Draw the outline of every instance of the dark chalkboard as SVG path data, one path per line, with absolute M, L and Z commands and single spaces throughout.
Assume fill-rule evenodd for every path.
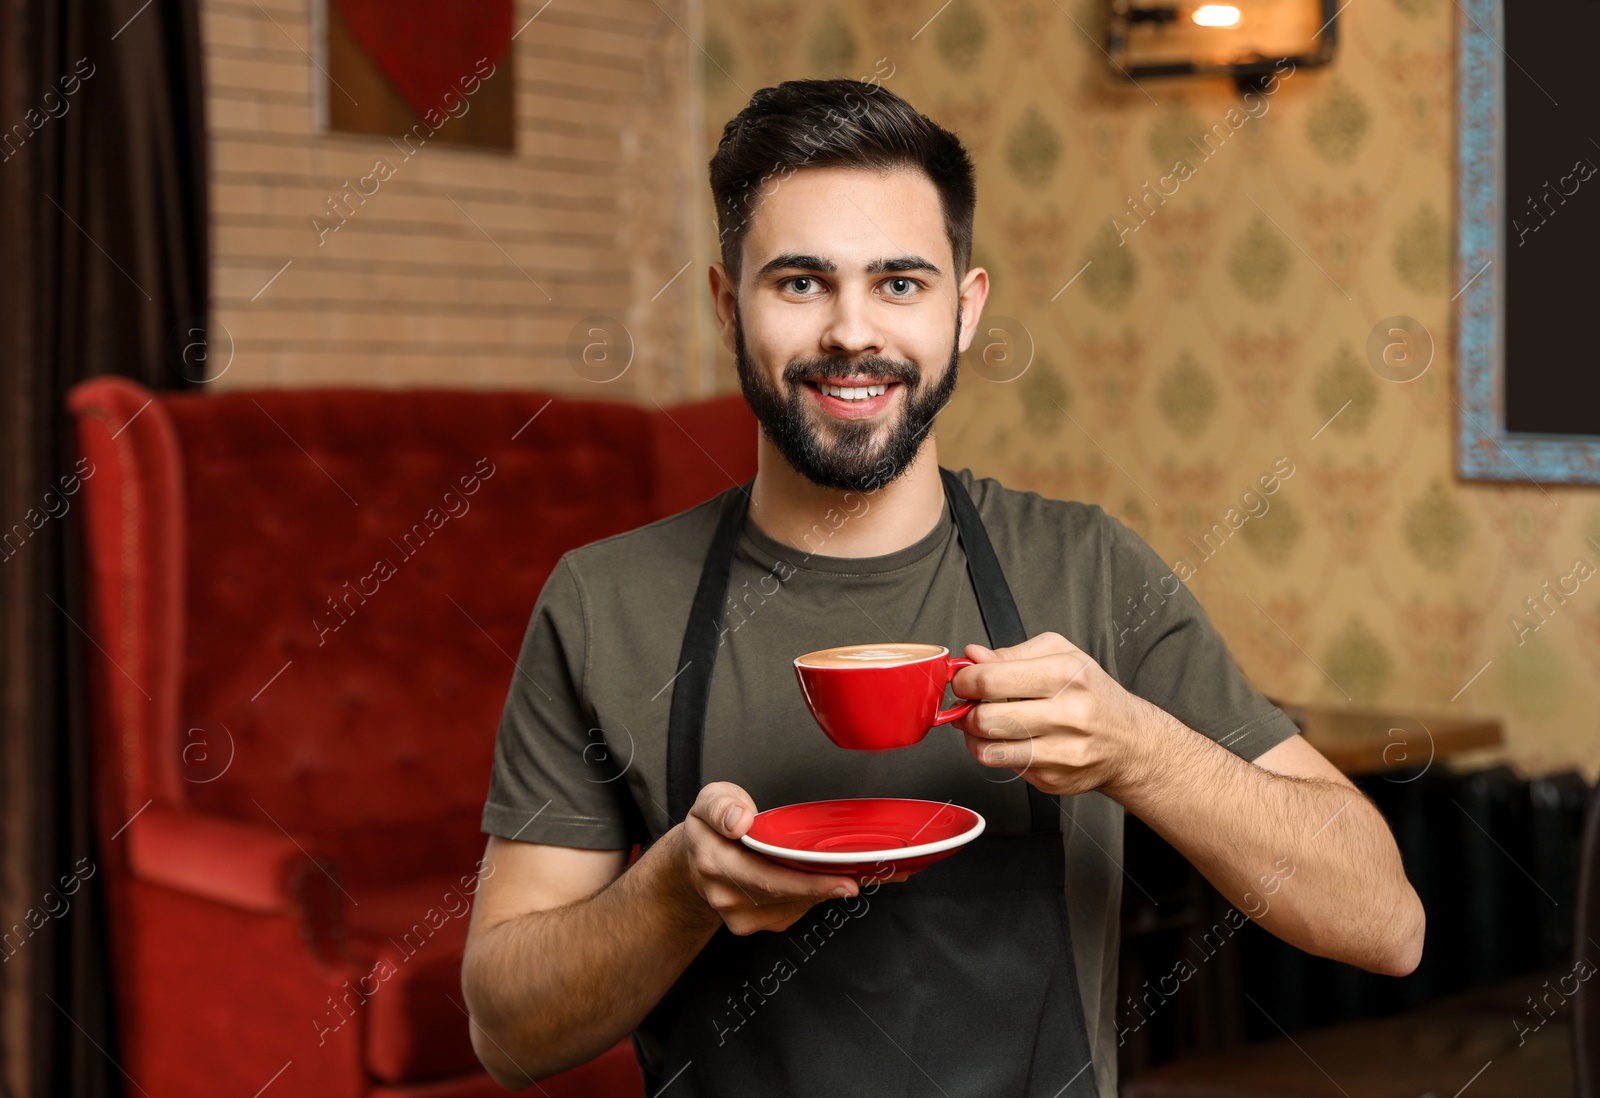
M 1600 436 L 1600 72 L 1600 0 L 1509 0 L 1504 5 L 1503 65 L 1505 104 L 1505 233 L 1503 243 L 1505 299 L 1504 361 L 1505 429 L 1512 433 Z

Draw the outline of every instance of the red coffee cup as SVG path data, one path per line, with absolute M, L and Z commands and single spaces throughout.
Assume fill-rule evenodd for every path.
M 893 643 L 851 645 L 815 651 L 796 658 L 793 663 L 806 704 L 822 729 L 837 746 L 855 750 L 881 750 L 910 746 L 922 740 L 930 728 L 952 722 L 970 711 L 977 701 L 963 701 L 947 710 L 939 710 L 945 689 L 957 670 L 974 664 L 974 660 L 950 656 L 944 645 Z

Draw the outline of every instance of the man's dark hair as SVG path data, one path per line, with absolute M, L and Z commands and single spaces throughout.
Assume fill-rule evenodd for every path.
M 938 189 L 958 277 L 969 267 L 976 193 L 973 165 L 958 138 L 879 85 L 853 80 L 791 80 L 757 91 L 743 110 L 726 124 L 717 151 L 710 162 L 710 183 L 716 204 L 722 261 L 737 283 L 743 239 L 759 200 L 799 169 L 810 167 L 910 168 L 922 171 Z

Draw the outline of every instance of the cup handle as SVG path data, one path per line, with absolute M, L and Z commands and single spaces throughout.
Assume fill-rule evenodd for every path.
M 949 723 L 967 714 L 979 701 L 975 699 L 961 701 L 950 709 L 938 711 L 933 721 L 933 727 Z M 964 657 L 948 657 L 947 662 L 947 673 L 946 686 L 953 678 L 955 673 L 962 668 L 975 665 L 975 661 Z

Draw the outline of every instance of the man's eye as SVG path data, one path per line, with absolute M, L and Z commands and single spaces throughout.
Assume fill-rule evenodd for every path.
M 790 291 L 803 296 L 809 295 L 815 284 L 815 280 L 807 276 L 797 276 L 787 280 Z
M 907 296 L 914 292 L 919 285 L 916 281 L 909 278 L 901 277 L 890 279 L 887 284 L 892 296 Z

